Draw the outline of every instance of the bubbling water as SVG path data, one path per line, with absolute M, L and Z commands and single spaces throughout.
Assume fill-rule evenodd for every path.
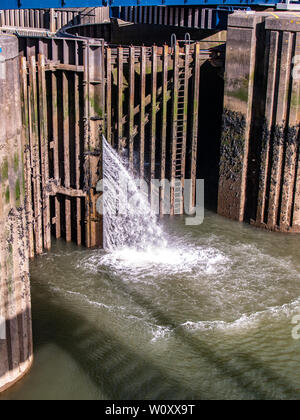
M 103 185 L 104 189 L 103 204 L 104 228 L 104 248 L 108 251 L 125 248 L 132 248 L 142 250 L 149 250 L 149 248 L 167 248 L 167 240 L 162 229 L 157 223 L 156 216 L 152 210 L 145 193 L 139 189 L 137 181 L 126 168 L 126 162 L 114 151 L 104 137 L 103 139 Z

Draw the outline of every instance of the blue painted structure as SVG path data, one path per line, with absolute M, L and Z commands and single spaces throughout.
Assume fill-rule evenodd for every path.
M 226 5 L 239 6 L 254 6 L 258 5 L 263 6 L 274 6 L 285 1 L 280 0 L 0 0 L 0 9 L 16 9 L 20 8 L 25 9 L 54 8 L 75 8 L 109 6 L 115 7 L 124 6 L 203 6 L 207 7 L 212 6 L 222 6 Z M 291 3 L 300 4 L 299 0 Z

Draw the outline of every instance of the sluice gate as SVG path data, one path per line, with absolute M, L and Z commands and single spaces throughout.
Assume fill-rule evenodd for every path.
M 23 50 L 20 67 L 22 93 L 23 133 L 25 144 L 25 169 L 28 225 L 30 242 L 30 256 L 42 253 L 44 249 L 51 249 L 51 235 L 91 247 L 102 245 L 102 221 L 96 210 L 96 205 L 99 195 L 95 189 L 101 177 L 101 135 L 104 134 L 110 144 L 121 154 L 128 158 L 129 165 L 136 176 L 148 181 L 169 179 L 176 187 L 171 188 L 170 207 L 171 214 L 183 214 L 183 187 L 185 179 L 196 179 L 198 133 L 200 70 L 209 57 L 208 52 L 201 50 L 201 42 L 192 43 L 188 42 L 176 43 L 173 47 L 115 46 L 100 40 L 55 39 L 40 41 L 30 46 L 30 40 L 22 38 L 19 45 Z M 163 215 L 166 190 L 162 184 L 159 191 L 160 208 Z M 188 202 L 194 203 L 195 190 Z

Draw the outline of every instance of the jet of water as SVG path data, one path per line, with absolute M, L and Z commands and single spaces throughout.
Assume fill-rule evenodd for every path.
M 124 248 L 132 248 L 140 250 L 146 250 L 152 248 L 163 248 L 167 246 L 167 242 L 163 231 L 157 222 L 157 219 L 149 204 L 147 195 L 138 187 L 138 182 L 127 169 L 128 163 L 125 158 L 121 158 L 103 136 L 103 209 L 104 231 L 104 248 L 109 251 Z

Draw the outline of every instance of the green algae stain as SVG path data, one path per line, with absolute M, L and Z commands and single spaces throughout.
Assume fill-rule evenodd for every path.
M 297 93 L 292 94 L 291 99 L 291 103 L 292 107 L 296 108 L 300 107 L 300 96 L 297 91 Z
M 17 153 L 15 153 L 14 156 L 14 171 L 15 173 L 18 172 L 19 166 L 19 157 Z
M 23 172 L 22 183 L 23 191 L 24 197 L 26 193 L 26 185 L 24 173 Z
M 2 165 L 1 171 L 2 181 L 4 181 L 8 180 L 8 161 L 5 157 L 3 164 Z
M 16 206 L 16 207 L 20 207 L 21 203 L 21 194 L 20 183 L 19 179 L 17 179 L 15 189 Z
M 248 100 L 248 91 L 242 88 L 241 88 L 237 90 L 232 92 L 227 92 L 227 95 L 234 98 L 238 99 L 243 102 L 247 102 Z
M 5 196 L 5 200 L 7 204 L 10 202 L 10 191 L 8 186 L 6 189 Z
M 249 80 L 249 76 L 246 76 L 246 77 L 240 80 L 238 80 L 234 82 L 232 90 L 230 90 L 226 91 L 226 95 L 232 97 L 233 97 L 243 102 L 248 102 L 248 92 Z
M 103 118 L 103 111 L 102 107 L 98 104 L 97 103 L 94 98 L 91 98 L 90 100 L 91 108 L 94 110 L 95 114 L 101 118 Z

